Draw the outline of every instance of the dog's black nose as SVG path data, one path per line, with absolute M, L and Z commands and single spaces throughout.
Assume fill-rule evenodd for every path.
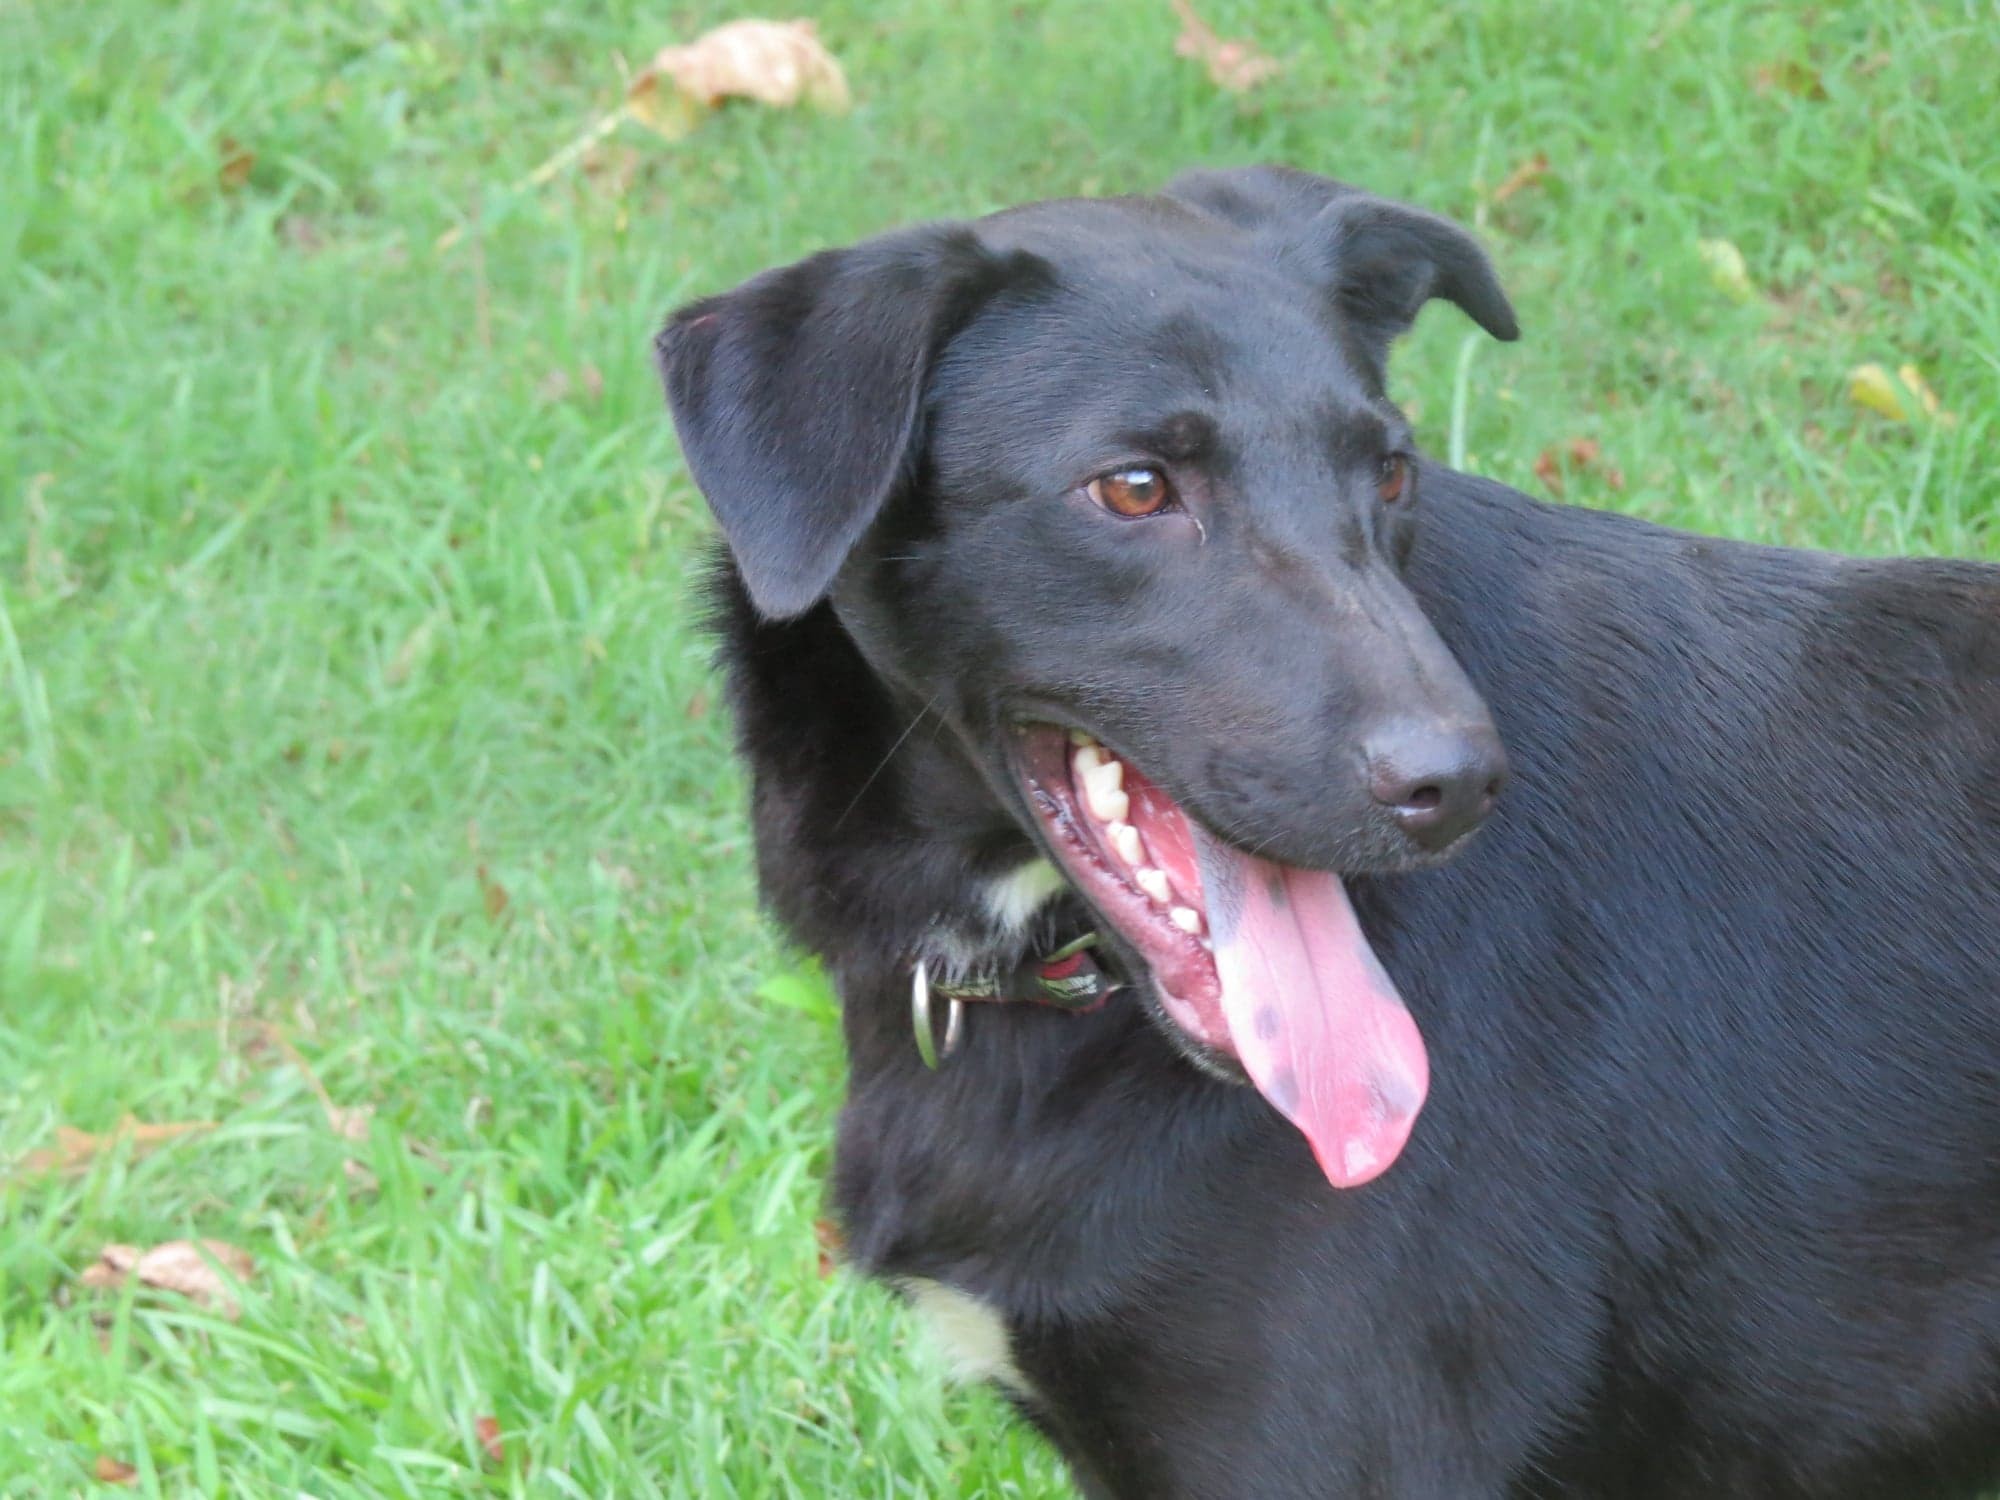
M 1488 726 L 1464 729 L 1401 724 L 1370 736 L 1363 749 L 1374 799 L 1389 809 L 1412 840 L 1427 851 L 1441 851 L 1477 827 L 1486 818 L 1507 777 L 1507 760 L 1496 733 Z

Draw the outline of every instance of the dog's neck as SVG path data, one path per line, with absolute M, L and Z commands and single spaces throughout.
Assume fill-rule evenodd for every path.
M 923 958 L 941 979 L 1006 969 L 1075 936 L 1087 922 L 1083 909 L 924 703 L 910 701 L 873 670 L 826 603 L 783 623 L 758 619 L 731 565 L 720 560 L 713 573 L 714 625 L 726 644 L 722 655 L 740 748 L 751 771 L 753 818 L 761 892 L 767 905 L 793 938 L 838 968 L 858 955 L 899 966 Z

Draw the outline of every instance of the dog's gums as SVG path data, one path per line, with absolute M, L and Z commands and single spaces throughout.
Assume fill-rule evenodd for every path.
M 1016 736 L 1026 795 L 1051 849 L 1080 891 L 1146 965 L 1160 1013 L 1200 1062 L 1242 1074 L 1305 1134 L 1330 1182 L 1355 1187 L 1384 1171 L 1402 1149 L 1426 1093 L 1429 1073 L 1421 1038 L 1360 930 L 1338 875 L 1280 865 L 1242 851 L 1200 828 L 1155 782 L 1089 732 L 1032 724 Z

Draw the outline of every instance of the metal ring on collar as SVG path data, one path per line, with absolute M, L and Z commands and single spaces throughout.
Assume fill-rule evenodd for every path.
M 920 958 L 914 967 L 911 997 L 911 1019 L 918 1052 L 927 1067 L 936 1071 L 942 1058 L 949 1058 L 957 1049 L 962 1039 L 964 1005 L 956 996 L 949 999 L 943 1044 L 941 1050 L 936 1040 L 931 1009 L 931 990 L 926 961 Z

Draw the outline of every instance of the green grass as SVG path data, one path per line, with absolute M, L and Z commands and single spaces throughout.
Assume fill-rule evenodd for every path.
M 677 460 L 644 348 L 677 298 L 901 219 L 977 212 L 1028 196 L 1149 186 L 1187 163 L 1274 158 L 1327 170 L 1482 224 L 1521 310 L 1524 344 L 1477 347 L 1454 312 L 1433 311 L 1399 360 L 1397 384 L 1432 449 L 1531 490 L 1544 448 L 1589 437 L 1626 481 L 1573 476 L 1568 495 L 1734 536 L 1863 550 L 1999 555 L 2000 13 L 1992 3 L 1438 5 L 1208 4 L 1210 21 L 1281 56 L 1285 75 L 1249 101 L 1221 94 L 1174 52 L 1165 4 L 829 3 L 818 18 L 860 101 L 847 119 L 732 110 L 672 146 L 632 131 L 539 192 L 509 188 L 617 97 L 617 64 L 728 16 L 720 7 L 346 0 L 338 5 L 13 1 L 0 25 L 0 1163 L 124 1115 L 219 1124 L 151 1154 L 0 1185 L 0 1495 L 79 1494 L 99 1454 L 137 1465 L 142 1492 L 172 1495 L 1062 1496 L 1057 1466 L 981 1392 L 954 1391 L 885 1293 L 817 1270 L 813 1230 L 841 1070 L 831 1005 L 755 918 L 740 795 L 688 587 L 707 522 Z M 189 1235 L 242 1243 L 260 1262 L 234 1325 L 164 1297 L 93 1299 L 74 1283 L 103 1245 Z M 1863 361 L 1917 364 L 1957 421 L 1896 425 L 1849 402 L 1845 372 Z M 1695 245 L 1733 241 L 1756 290 L 1746 302 L 1717 289 Z M 339 1106 L 375 1108 L 365 1144 L 335 1135 L 297 1058 Z M 1497 204 L 1490 191 L 1538 151 L 1550 175 Z M 256 153 L 240 188 L 218 182 L 223 136 Z M 486 1461 L 474 1422 L 494 1416 L 508 1461 Z

